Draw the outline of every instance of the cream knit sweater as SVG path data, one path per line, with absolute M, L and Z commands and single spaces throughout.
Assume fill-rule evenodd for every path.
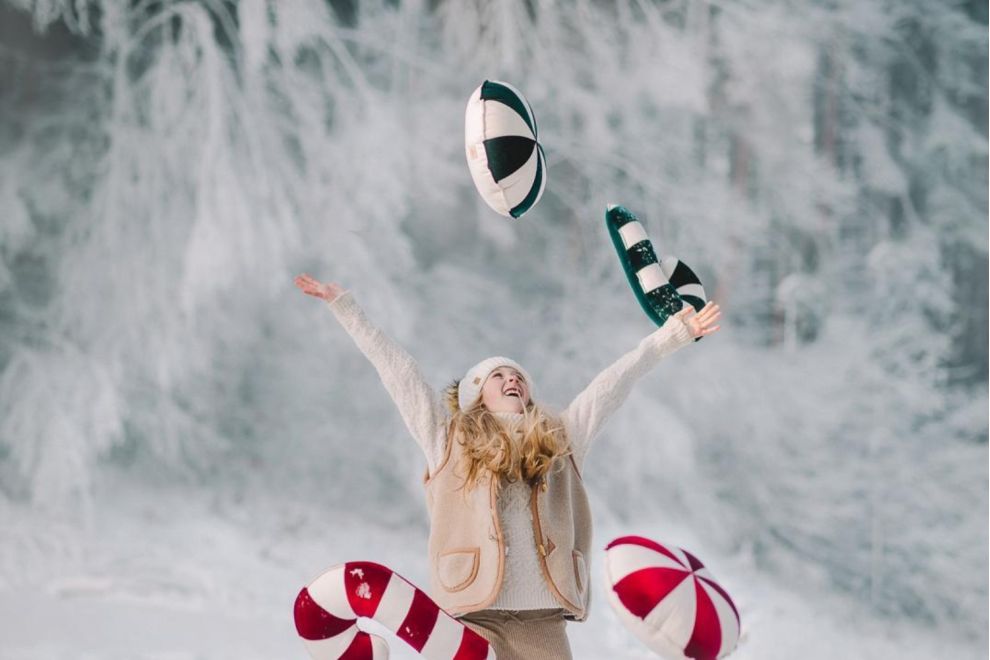
M 439 394 L 425 380 L 416 362 L 409 354 L 369 321 L 349 291 L 328 304 L 338 320 L 375 368 L 411 434 L 423 451 L 431 474 L 444 457 L 448 414 Z M 688 328 L 677 317 L 671 317 L 663 326 L 642 340 L 638 345 L 596 376 L 560 415 L 568 436 L 576 465 L 581 472 L 590 445 L 608 418 L 625 400 L 635 382 L 665 357 L 692 341 Z M 546 586 L 538 560 L 529 505 L 530 488 L 524 483 L 506 484 L 500 492 L 498 506 L 507 552 L 502 588 L 491 609 L 525 610 L 560 607 Z M 513 428 L 520 416 L 507 413 L 498 416 Z

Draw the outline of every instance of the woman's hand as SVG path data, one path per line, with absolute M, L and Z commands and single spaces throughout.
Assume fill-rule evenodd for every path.
M 702 336 L 711 334 L 719 330 L 720 326 L 714 324 L 720 317 L 720 310 L 719 306 L 710 300 L 700 311 L 696 313 L 692 305 L 685 303 L 682 309 L 675 314 L 674 316 L 680 319 L 687 327 L 692 337 L 696 339 Z
M 304 293 L 324 300 L 331 303 L 346 291 L 341 286 L 334 282 L 324 283 L 320 282 L 307 274 L 303 274 L 294 278 L 295 285 Z

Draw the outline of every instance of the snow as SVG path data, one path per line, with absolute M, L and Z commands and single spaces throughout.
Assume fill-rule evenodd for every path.
M 298 504 L 279 502 L 278 494 L 258 494 L 235 511 L 217 503 L 215 494 L 179 489 L 149 489 L 145 483 L 117 483 L 113 497 L 99 503 L 91 528 L 74 530 L 70 554 L 23 543 L 11 554 L 13 531 L 45 537 L 36 520 L 7 515 L 3 536 L 5 565 L 17 564 L 24 570 L 19 576 L 8 572 L 0 596 L 0 658 L 7 660 L 39 660 L 64 656 L 84 660 L 241 660 L 306 657 L 292 623 L 292 605 L 299 590 L 331 565 L 357 559 L 383 563 L 418 585 L 425 585 L 425 530 L 417 524 L 406 529 L 386 529 L 359 519 L 314 508 L 307 512 L 324 523 L 316 526 L 287 526 L 287 519 L 300 515 Z M 747 660 L 858 658 L 895 658 L 925 660 L 933 657 L 980 658 L 982 650 L 962 641 L 949 641 L 916 624 L 877 619 L 862 605 L 832 594 L 813 581 L 794 586 L 756 569 L 745 554 L 721 556 L 696 541 L 691 548 L 732 596 L 742 617 L 741 643 L 732 657 Z M 604 601 L 604 544 L 630 528 L 599 525 L 596 530 L 592 615 L 587 622 L 567 626 L 575 659 L 588 660 L 654 658 L 620 623 Z M 418 658 L 410 648 L 375 623 L 362 620 L 361 627 L 387 639 L 394 658 Z M 693 539 L 691 530 L 671 528 L 646 531 L 658 538 Z
M 294 290 L 291 277 L 304 271 L 351 289 L 370 317 L 417 358 L 428 381 L 440 390 L 485 355 L 511 355 L 533 373 L 539 400 L 560 409 L 601 370 L 653 329 L 630 292 L 603 223 L 606 203 L 622 203 L 640 216 L 658 254 L 676 254 L 690 264 L 725 314 L 720 332 L 671 357 L 641 381 L 590 452 L 586 477 L 600 548 L 613 536 L 638 533 L 690 549 L 722 580 L 743 611 L 741 658 L 986 658 L 988 625 L 987 250 L 985 19 L 969 3 L 593 2 L 240 2 L 122 3 L 99 0 L 0 0 L 0 628 L 0 658 L 303 658 L 290 618 L 295 594 L 326 567 L 352 559 L 378 561 L 425 586 L 426 523 L 421 484 L 424 462 L 374 372 L 322 305 Z M 534 107 L 549 168 L 545 195 L 520 223 L 497 217 L 479 200 L 463 159 L 463 113 L 468 94 L 485 78 L 505 79 L 523 91 Z M 645 657 L 642 647 L 611 617 L 599 586 L 590 622 L 569 627 L 577 658 Z

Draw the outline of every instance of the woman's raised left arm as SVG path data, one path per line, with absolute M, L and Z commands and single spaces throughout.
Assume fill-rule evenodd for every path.
M 571 447 L 575 461 L 580 469 L 592 441 L 598 434 L 606 421 L 624 402 L 636 381 L 646 374 L 664 358 L 690 343 L 696 338 L 716 332 L 721 327 L 716 324 L 721 314 L 718 305 L 710 302 L 696 314 L 692 306 L 686 304 L 682 310 L 667 319 L 663 326 L 642 340 L 637 347 L 624 355 L 596 376 L 592 381 L 562 412 L 561 417 L 571 443 Z

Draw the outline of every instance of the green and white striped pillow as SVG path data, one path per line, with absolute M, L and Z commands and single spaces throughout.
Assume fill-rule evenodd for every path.
M 494 210 L 503 216 L 519 218 L 536 204 L 544 190 L 546 182 L 546 164 L 543 150 L 537 139 L 537 125 L 531 106 L 517 89 L 504 82 L 487 80 L 473 92 L 468 102 L 465 117 L 465 147 L 468 164 L 475 185 L 485 202 Z

